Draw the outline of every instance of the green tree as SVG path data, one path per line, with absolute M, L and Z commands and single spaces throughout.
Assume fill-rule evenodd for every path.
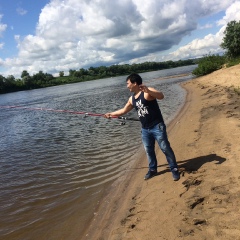
M 224 49 L 226 49 L 226 56 L 233 58 L 240 56 L 240 22 L 232 21 L 228 23 L 226 28 L 224 32 L 225 36 L 223 37 L 223 41 L 220 46 Z
M 0 77 L 0 93 L 4 91 L 5 87 L 5 76 L 4 78 L 1 74 Z
M 132 65 L 128 64 L 123 64 L 118 65 L 116 64 L 111 66 L 89 67 L 89 69 L 80 68 L 79 70 L 69 70 L 69 76 L 64 77 L 53 77 L 53 75 L 41 71 L 31 76 L 26 70 L 22 71 L 21 79 L 15 79 L 13 75 L 10 75 L 6 78 L 0 75 L 0 93 L 12 92 L 14 91 L 32 89 L 51 86 L 55 85 L 86 81 L 108 77 L 116 76 L 125 75 L 129 74 L 133 72 L 138 72 L 140 73 L 149 71 L 158 70 L 174 67 L 196 64 L 196 61 L 190 60 L 181 60 L 177 62 L 170 61 L 166 62 L 146 62 Z M 210 71 L 205 66 L 202 70 L 206 72 Z M 199 73 L 202 74 L 202 72 Z
M 32 82 L 32 77 L 30 76 L 24 76 L 22 79 L 23 83 L 27 89 L 31 89 L 33 85 Z
M 98 74 L 98 68 L 90 67 L 88 70 L 90 75 L 93 75 Z
M 83 68 L 79 69 L 80 76 L 81 75 L 88 75 L 88 70 L 87 70 Z
M 29 77 L 30 76 L 28 72 L 25 70 L 23 70 L 21 76 L 22 80 L 24 77 Z
M 15 89 L 15 77 L 13 75 L 9 75 L 5 80 L 5 89 L 9 90 L 8 91 L 12 89 Z
M 60 71 L 59 73 L 59 77 L 63 77 L 64 75 L 64 71 Z
M 225 62 L 225 57 L 223 56 L 215 55 L 211 55 L 209 54 L 198 61 L 198 67 L 191 73 L 194 74 L 196 76 L 201 76 L 206 75 L 217 70 L 221 69 L 223 65 Z
M 75 70 L 70 69 L 69 72 L 69 76 L 71 77 L 75 75 L 73 74 L 77 71 Z
M 43 74 L 45 75 L 45 81 L 48 82 L 49 82 L 54 79 L 53 75 L 48 73 Z

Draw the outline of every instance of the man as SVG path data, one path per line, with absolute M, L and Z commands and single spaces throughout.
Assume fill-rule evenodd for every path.
M 156 99 L 162 100 L 164 96 L 162 92 L 160 92 L 153 88 L 143 85 L 141 76 L 135 73 L 133 73 L 127 77 L 126 81 L 127 83 L 127 87 L 133 94 L 129 99 L 125 106 L 122 109 L 103 115 L 107 118 L 111 118 L 111 116 L 120 116 L 125 114 L 135 108 L 137 112 L 142 125 L 142 140 L 147 156 L 149 164 L 149 170 L 144 179 L 146 180 L 151 178 L 157 175 L 157 161 L 155 151 L 155 141 L 157 141 L 160 148 L 165 155 L 171 171 L 174 181 L 178 181 L 180 178 L 180 176 L 174 153 L 169 143 L 166 131 L 166 127 L 159 107 Z

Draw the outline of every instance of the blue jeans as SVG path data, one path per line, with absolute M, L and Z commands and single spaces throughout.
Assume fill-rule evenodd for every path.
M 147 156 L 149 164 L 149 170 L 153 171 L 157 171 L 157 161 L 155 151 L 155 142 L 156 140 L 160 148 L 165 155 L 171 171 L 175 168 L 178 168 L 176 161 L 175 155 L 169 143 L 166 131 L 166 127 L 164 123 L 160 123 L 149 129 L 146 129 L 142 128 L 142 140 Z

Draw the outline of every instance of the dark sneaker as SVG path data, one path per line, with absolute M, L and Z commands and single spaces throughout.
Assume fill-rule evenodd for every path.
M 180 174 L 177 168 L 174 168 L 172 171 L 173 180 L 176 181 L 178 181 L 180 178 Z
M 157 175 L 157 171 L 153 171 L 149 170 L 147 174 L 145 175 L 144 180 L 147 180 Z

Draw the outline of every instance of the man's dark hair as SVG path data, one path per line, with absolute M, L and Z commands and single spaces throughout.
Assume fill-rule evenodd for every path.
M 137 83 L 137 85 L 141 85 L 142 84 L 142 80 L 141 76 L 135 73 L 133 73 L 129 75 L 126 79 L 126 81 L 130 80 L 131 83 Z

